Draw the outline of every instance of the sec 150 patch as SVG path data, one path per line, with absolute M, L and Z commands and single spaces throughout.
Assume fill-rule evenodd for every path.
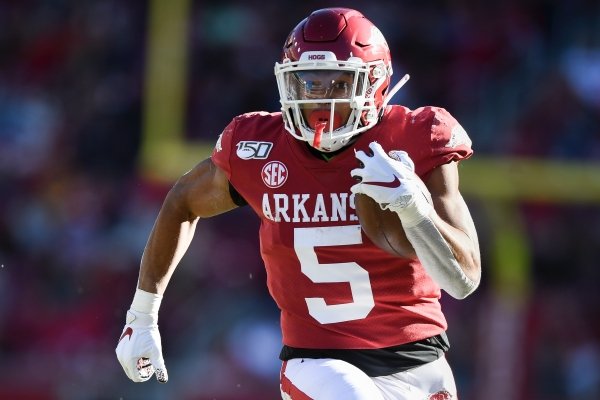
M 236 153 L 238 157 L 245 160 L 252 159 L 266 159 L 268 156 L 273 146 L 273 142 L 251 141 L 242 141 L 237 143 L 237 149 Z

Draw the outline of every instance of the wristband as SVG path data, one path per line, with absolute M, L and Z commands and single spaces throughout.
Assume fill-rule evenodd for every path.
M 147 292 L 137 288 L 131 305 L 131 309 L 138 312 L 157 316 L 163 296 L 158 294 Z
M 403 228 L 409 228 L 417 225 L 428 217 L 433 207 L 428 200 L 424 193 L 421 199 L 421 194 L 417 193 L 411 202 L 407 202 L 408 196 L 402 196 L 397 203 L 387 205 L 387 209 L 396 212 L 401 219 Z

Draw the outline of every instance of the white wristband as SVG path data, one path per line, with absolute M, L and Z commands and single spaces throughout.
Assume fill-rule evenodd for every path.
M 399 202 L 394 204 L 389 204 L 387 208 L 397 213 L 401 220 L 404 228 L 409 228 L 415 226 L 428 217 L 433 207 L 424 194 L 421 197 L 418 193 L 412 200 L 412 202 L 408 203 Z
M 158 294 L 147 292 L 137 288 L 131 305 L 131 309 L 135 311 L 143 313 L 157 316 L 163 296 Z

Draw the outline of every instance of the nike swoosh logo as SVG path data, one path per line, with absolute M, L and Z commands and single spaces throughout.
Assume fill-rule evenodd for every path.
M 387 182 L 363 182 L 363 184 L 367 184 L 371 185 L 380 186 L 388 188 L 397 188 L 401 186 L 401 182 L 398 177 L 394 174 L 394 180 Z
M 128 327 L 123 333 L 119 339 L 118 343 L 119 342 L 125 338 L 127 336 L 129 336 L 129 340 L 130 339 L 133 332 L 132 328 L 130 327 Z

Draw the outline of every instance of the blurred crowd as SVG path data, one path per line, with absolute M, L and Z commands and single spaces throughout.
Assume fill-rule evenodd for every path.
M 278 353 L 280 345 L 277 310 L 267 294 L 257 241 L 258 220 L 247 207 L 200 223 L 192 246 L 175 274 L 161 309 L 161 333 L 170 380 L 167 385 L 129 383 L 113 354 L 136 283 L 139 261 L 146 240 L 169 184 L 147 180 L 139 169 L 149 2 L 141 0 L 0 0 L 0 399 L 276 399 L 278 395 Z M 477 157 L 524 157 L 594 163 L 600 158 L 600 3 L 595 0 L 416 1 L 374 0 L 367 2 L 348 0 L 343 5 L 358 8 L 381 29 L 391 48 L 396 80 L 408 72 L 412 78 L 392 101 L 413 108 L 428 104 L 443 106 L 456 116 L 472 137 Z M 532 264 L 531 287 L 522 298 L 497 300 L 485 269 L 490 259 L 490 230 L 477 199 L 468 199 L 481 230 L 485 280 L 477 294 L 462 302 L 442 298 L 450 324 L 450 355 L 462 399 L 569 400 L 600 398 L 600 267 L 600 204 L 521 204 L 521 209 Z M 246 111 L 279 109 L 273 67 L 287 33 L 312 10 L 341 3 L 328 1 L 192 1 L 189 14 L 190 59 L 187 80 L 186 139 L 212 143 L 231 118 Z M 503 348 L 509 348 L 518 367 L 510 395 L 497 382 L 495 364 L 505 365 Z

